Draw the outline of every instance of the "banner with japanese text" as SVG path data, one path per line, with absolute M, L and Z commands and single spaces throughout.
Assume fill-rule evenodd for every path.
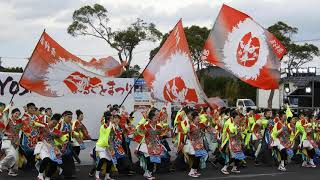
M 112 57 L 103 58 L 99 60 L 93 59 L 88 62 L 81 59 L 67 51 L 61 46 L 45 32 L 44 32 L 40 38 L 39 42 L 38 42 L 20 81 L 20 84 L 25 88 L 44 96 L 57 97 L 73 93 L 86 94 L 86 95 L 95 94 L 106 95 L 109 91 L 105 86 L 114 86 L 113 83 L 108 80 L 102 78 L 111 77 L 118 77 L 121 73 L 125 64 L 120 64 Z M 119 88 L 118 91 L 123 92 Z M 116 86 L 114 91 L 117 91 Z
M 100 78 L 103 91 L 99 90 L 99 89 L 87 91 L 71 93 L 59 98 L 53 97 L 46 97 L 30 91 L 19 85 L 19 80 L 22 74 L 20 73 L 0 73 L 0 102 L 7 104 L 9 103 L 12 96 L 15 95 L 13 100 L 14 106 L 18 108 L 23 112 L 23 108 L 27 103 L 31 102 L 35 103 L 38 108 L 43 107 L 48 108 L 48 107 L 52 108 L 54 113 L 61 113 L 67 110 L 74 112 L 74 118 L 76 118 L 75 111 L 80 108 L 84 113 L 84 122 L 92 138 L 98 138 L 98 131 L 100 124 L 100 120 L 104 111 L 106 111 L 108 104 L 120 104 L 130 90 L 134 83 L 134 78 Z M 134 109 L 134 93 L 131 92 L 123 105 L 129 113 Z

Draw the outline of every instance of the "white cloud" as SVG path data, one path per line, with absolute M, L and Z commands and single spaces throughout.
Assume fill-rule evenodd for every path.
M 2 17 L 0 25 L 0 56 L 5 56 L 26 57 L 30 55 L 43 29 L 46 28 L 50 35 L 64 47 L 71 52 L 75 54 L 97 54 L 114 55 L 117 53 L 109 47 L 101 40 L 89 37 L 82 37 L 74 38 L 67 34 L 66 30 L 72 19 L 72 15 L 73 11 L 86 4 L 102 3 L 108 10 L 111 21 L 111 26 L 115 29 L 120 29 L 126 27 L 138 17 L 142 18 L 148 22 L 154 22 L 160 30 L 164 33 L 168 32 L 176 23 L 182 17 L 184 26 L 197 25 L 211 28 L 222 4 L 225 3 L 248 14 L 265 27 L 269 26 L 280 20 L 299 28 L 299 34 L 293 38 L 301 40 L 305 39 L 320 38 L 320 32 L 318 26 L 320 19 L 318 9 L 320 1 L 316 0 L 300 1 L 302 0 L 261 0 L 257 1 L 247 0 L 175 0 L 116 0 L 39 0 L 2 0 L 0 3 L 0 17 Z M 149 56 L 149 50 L 157 46 L 157 43 L 143 43 L 136 48 L 135 52 L 141 52 L 134 55 L 133 63 L 143 66 L 147 63 Z M 9 66 L 21 66 L 25 64 L 25 60 L 4 59 L 4 65 Z M 92 57 L 82 57 L 89 60 Z

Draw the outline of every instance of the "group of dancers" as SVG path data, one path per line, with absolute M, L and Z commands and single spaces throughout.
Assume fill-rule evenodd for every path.
M 0 172 L 9 171 L 8 176 L 18 176 L 18 168 L 36 168 L 38 172 L 37 180 L 49 180 L 56 172 L 66 178 L 73 178 L 75 174 L 75 166 L 74 159 L 80 163 L 81 163 L 79 156 L 80 150 L 85 148 L 84 144 L 84 140 L 91 139 L 86 128 L 82 123 L 84 117 L 81 110 L 75 111 L 76 119 L 74 120 L 73 112 L 69 111 L 66 111 L 61 114 L 53 114 L 51 108 L 37 108 L 34 103 L 29 103 L 25 106 L 23 116 L 20 110 L 16 108 L 12 109 L 10 105 L 6 106 L 4 103 L 0 103 L 0 131 L 1 147 L 0 168 Z
M 132 175 L 136 170 L 133 160 L 133 153 L 138 159 L 138 165 L 143 171 L 143 177 L 149 180 L 155 179 L 155 173 L 162 163 L 170 161 L 171 170 L 176 166 L 179 159 L 188 167 L 188 176 L 195 178 L 201 177 L 201 169 L 206 168 L 206 163 L 210 162 L 216 166 L 221 163 L 221 174 L 240 173 L 240 168 L 246 165 L 247 158 L 253 158 L 256 166 L 263 163 L 266 154 L 275 159 L 279 171 L 286 171 L 286 165 L 293 159 L 301 159 L 301 166 L 307 168 L 315 168 L 317 159 L 320 154 L 318 146 L 320 142 L 320 122 L 319 117 L 316 113 L 293 115 L 288 104 L 285 109 L 276 112 L 269 109 L 263 111 L 255 110 L 249 108 L 245 110 L 224 108 L 214 109 L 207 107 L 196 108 L 187 106 L 183 107 L 170 119 L 165 108 L 159 109 L 152 107 L 143 113 L 143 118 L 136 124 L 134 123 L 133 112 L 129 113 L 117 105 L 109 105 L 103 115 L 100 121 L 99 137 L 91 154 L 94 163 L 89 175 L 97 180 L 101 180 L 103 175 L 105 180 L 113 180 L 112 173 L 116 171 Z M 27 104 L 22 115 L 19 109 L 13 109 L 0 102 L 0 127 L 2 156 L 0 160 L 0 172 L 8 170 L 10 176 L 16 176 L 19 168 L 36 167 L 38 174 L 38 180 L 48 180 L 55 174 L 64 175 L 65 178 L 73 178 L 75 174 L 75 161 L 81 163 L 79 152 L 85 148 L 84 140 L 91 140 L 88 131 L 82 123 L 84 116 L 80 109 L 75 112 L 76 119 L 71 111 L 66 111 L 61 114 L 53 114 L 50 108 L 38 108 L 32 103 Z

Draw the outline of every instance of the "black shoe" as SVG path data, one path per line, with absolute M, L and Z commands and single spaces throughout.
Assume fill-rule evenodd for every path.
M 64 179 L 76 179 L 76 176 L 67 176 L 69 177 L 64 177 Z
M 247 166 L 246 160 L 245 162 L 244 159 L 241 163 L 241 167 L 246 168 Z
M 169 172 L 175 172 L 175 168 L 173 167 L 172 166 L 169 170 Z
M 218 168 L 216 161 L 212 160 L 209 160 L 209 162 L 215 169 L 219 169 Z

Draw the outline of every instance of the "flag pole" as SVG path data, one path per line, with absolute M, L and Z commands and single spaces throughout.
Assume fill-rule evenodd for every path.
M 154 56 L 148 63 L 142 72 L 136 80 L 135 80 L 133 85 L 129 91 L 126 96 L 123 100 L 119 107 L 121 107 L 129 95 L 132 91 L 132 90 L 134 87 L 136 83 L 142 76 L 145 71 L 150 64 L 151 62 L 154 58 Z M 170 32 L 174 29 L 175 29 L 179 22 L 183 20 L 182 19 L 181 17 L 180 20 L 178 22 L 171 31 L 168 32 Z M 159 52 L 161 48 L 162 47 L 160 47 Z
M 134 82 L 133 86 L 131 87 L 129 91 L 126 95 L 122 102 L 121 103 L 119 107 L 120 108 L 128 97 L 129 95 L 132 91 L 135 85 L 140 78 L 141 80 L 141 78 L 143 75 L 145 71 L 150 64 L 153 59 L 154 58 L 152 58 L 145 67 L 143 71 L 142 72 Z
M 23 87 L 20 83 L 23 76 L 25 72 L 25 69 L 27 69 L 28 66 L 30 62 L 31 57 L 33 56 L 38 46 L 42 36 L 46 31 L 46 29 L 44 29 L 39 39 L 37 44 L 34 49 L 30 57 L 29 59 L 28 57 L 28 62 L 26 66 L 24 69 L 22 74 L 20 78 L 18 83 Z M 12 103 L 16 93 L 14 94 L 13 94 L 10 100 L 9 104 L 10 104 Z

